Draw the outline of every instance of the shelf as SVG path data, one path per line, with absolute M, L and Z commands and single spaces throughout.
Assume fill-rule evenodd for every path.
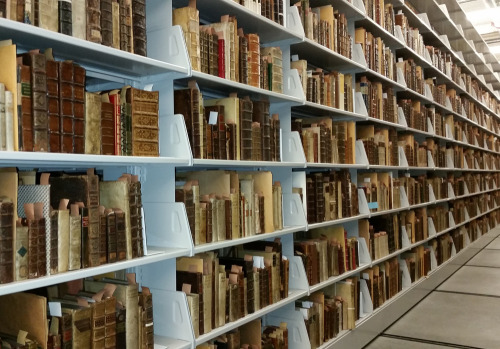
M 330 277 L 326 280 L 317 284 L 313 285 L 310 286 L 310 293 L 312 293 L 320 290 L 326 287 L 334 284 L 340 281 L 355 275 L 370 267 L 372 265 L 370 264 L 363 264 L 354 269 L 337 276 L 334 276 Z
M 280 230 L 270 233 L 266 233 L 237 239 L 227 240 L 199 245 L 194 246 L 193 254 L 196 254 L 228 247 L 233 246 L 240 245 L 251 242 L 261 240 L 268 239 L 290 234 L 297 232 L 306 230 L 306 226 L 296 226 L 292 227 L 284 227 L 284 229 Z
M 333 5 L 334 9 L 345 15 L 349 20 L 365 18 L 364 7 L 362 11 L 360 7 L 362 4 L 362 2 L 357 6 L 350 2 L 356 3 L 356 1 L 339 0 L 334 2 L 336 3 Z M 310 0 L 310 6 L 311 8 L 328 5 L 332 5 L 332 0 Z
M 254 12 L 232 0 L 219 0 L 203 1 L 196 1 L 196 6 L 200 14 L 200 18 L 203 22 L 214 23 L 220 22 L 221 16 L 228 15 L 236 17 L 238 28 L 243 28 L 244 33 L 259 33 L 260 41 L 261 44 L 270 44 L 285 41 L 291 43 L 301 41 L 303 37 L 303 32 L 302 35 L 283 26 Z M 179 8 L 188 6 L 189 1 L 185 0 L 172 0 L 172 4 L 173 8 Z M 286 13 L 290 9 L 284 9 Z
M 305 38 L 303 42 L 298 43 L 291 46 L 291 55 L 298 55 L 298 59 L 306 59 L 308 63 L 328 71 L 356 72 L 365 70 L 366 66 L 348 58 L 328 48 L 317 43 L 310 39 Z
M 148 247 L 148 255 L 144 257 L 102 265 L 97 267 L 86 268 L 38 278 L 14 282 L 0 285 L 0 295 L 4 295 L 57 284 L 69 281 L 107 273 L 166 260 L 183 256 L 188 256 L 190 252 L 188 249 L 172 248 L 162 248 Z
M 280 167 L 297 168 L 302 168 L 305 166 L 304 163 L 298 162 L 288 162 L 280 161 L 282 162 L 264 161 L 246 161 L 242 160 L 238 161 L 225 160 L 203 159 L 193 159 L 193 167 L 212 168 L 238 168 L 242 167 L 246 168 L 250 167 L 255 168 L 276 168 Z
M 171 338 L 155 335 L 154 338 L 154 349 L 191 349 L 192 344 L 190 342 L 186 341 L 178 340 Z
M 333 121 L 365 121 L 369 117 L 353 112 L 351 112 L 323 105 L 308 101 L 306 101 L 305 104 L 298 106 L 292 108 L 292 114 L 299 114 L 302 116 L 307 117 L 307 115 L 311 115 L 316 116 L 320 113 L 325 115 L 321 116 L 327 116 L 331 117 Z
M 308 162 L 306 165 L 307 169 L 312 168 L 314 169 L 318 168 L 331 169 L 368 169 L 368 165 L 350 164 L 339 164 L 319 163 L 314 163 Z
M 272 103 L 287 102 L 293 105 L 302 105 L 305 100 L 285 94 L 266 90 L 226 79 L 193 70 L 192 72 L 192 76 L 187 79 L 176 80 L 187 84 L 188 79 L 189 80 L 195 79 L 202 91 L 209 90 L 215 95 L 219 95 L 223 94 L 226 96 L 234 92 L 238 93 L 239 97 L 248 96 L 252 99 L 260 99 L 264 98 L 269 100 Z M 283 86 L 284 90 L 287 84 L 286 80 L 286 76 L 284 76 Z
M 308 224 L 308 230 L 310 230 L 320 228 L 337 225 L 343 224 L 348 222 L 355 221 L 366 218 L 370 218 L 368 214 L 361 214 L 356 216 L 339 219 L 317 223 L 312 223 Z
M 134 54 L 69 36 L 22 23 L 0 18 L 0 40 L 12 39 L 15 44 L 22 50 L 26 50 L 52 48 L 56 59 L 61 60 L 71 60 L 81 65 L 91 72 L 118 77 L 128 80 L 139 81 L 154 81 L 156 76 L 158 80 L 170 76 L 171 78 L 189 75 L 190 68 L 186 66 L 188 62 L 173 64 Z M 174 31 L 172 37 L 180 39 L 181 32 Z M 186 46 L 182 45 L 175 50 L 184 50 Z
M 287 304 L 292 303 L 296 300 L 301 298 L 307 295 L 307 290 L 291 290 L 287 298 L 283 299 L 276 303 L 268 306 L 233 322 L 228 323 L 221 327 L 217 328 L 213 330 L 207 334 L 200 335 L 195 341 L 195 346 L 202 344 L 227 332 L 233 329 L 241 326 L 262 316 L 280 308 Z
M 363 19 L 357 20 L 355 23 L 356 28 L 363 27 L 368 31 L 375 37 L 380 37 L 383 41 L 386 47 L 388 47 L 392 49 L 396 49 L 404 46 L 406 44 L 400 40 L 394 35 L 381 26 L 372 19 L 367 16 Z

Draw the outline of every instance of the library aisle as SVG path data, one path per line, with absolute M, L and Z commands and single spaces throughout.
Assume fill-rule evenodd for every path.
M 500 348 L 500 335 L 498 328 L 500 317 L 500 228 L 495 228 L 483 238 L 489 241 L 483 248 L 474 246 L 475 252 L 468 261 L 451 261 L 451 263 L 460 263 L 461 267 L 445 281 L 439 285 L 425 298 L 390 326 L 378 337 L 364 348 L 369 349 L 377 349 L 402 348 L 409 349 L 470 348 Z

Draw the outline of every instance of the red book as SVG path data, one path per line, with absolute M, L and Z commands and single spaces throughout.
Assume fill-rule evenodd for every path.
M 224 39 L 219 39 L 218 42 L 218 71 L 219 75 L 218 76 L 222 78 L 225 78 L 225 54 L 224 43 L 225 43 Z
M 121 113 L 121 106 L 120 95 L 119 93 L 113 94 L 109 93 L 109 101 L 113 104 L 114 114 L 114 146 L 115 152 L 114 150 L 114 155 L 121 155 L 121 123 L 120 119 Z

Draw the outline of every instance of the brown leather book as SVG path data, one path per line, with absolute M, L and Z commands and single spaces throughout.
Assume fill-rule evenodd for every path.
M 72 330 L 72 318 L 71 314 L 67 312 L 63 312 L 61 317 L 59 317 L 59 332 L 61 336 L 61 349 L 73 349 L 72 342 L 73 335 Z
M 271 122 L 269 108 L 269 101 L 253 101 L 253 121 L 260 123 L 261 133 L 262 161 L 271 161 Z
M 74 153 L 83 154 L 85 149 L 85 101 L 85 69 L 75 64 L 73 67 L 73 130 L 73 143 Z
M 109 297 L 102 301 L 105 303 L 105 343 L 104 347 L 112 349 L 116 348 L 116 335 L 117 327 L 116 329 L 117 324 L 116 313 L 116 297 Z
M 115 218 L 116 242 L 116 255 L 117 261 L 119 261 L 127 259 L 127 248 L 126 219 L 126 215 L 122 210 L 118 208 L 114 208 Z
M 116 262 L 117 258 L 117 240 L 116 221 L 116 217 L 115 212 L 111 209 L 106 209 L 104 213 L 105 218 L 106 222 L 106 242 L 107 256 L 106 258 L 108 263 L 112 263 Z
M 21 109 L 19 117 L 20 119 L 19 125 L 20 129 L 19 150 L 26 151 L 33 151 L 33 122 L 32 107 L 31 84 L 31 76 L 30 67 L 22 64 L 18 61 L 18 77 L 20 80 L 21 90 L 20 88 L 21 95 L 17 98 L 21 98 Z
M 32 279 L 47 275 L 46 274 L 46 245 L 45 222 L 41 208 L 36 209 L 34 204 L 25 204 L 25 211 L 27 220 L 28 228 L 28 278 Z
M 144 56 L 147 56 L 147 45 L 146 22 L 146 0 L 132 0 L 132 19 L 133 29 L 132 27 L 134 53 Z
M 47 100 L 48 106 L 48 130 L 49 152 L 60 152 L 61 148 L 60 123 L 60 119 L 59 112 L 60 114 L 59 99 L 59 62 L 52 60 L 47 60 L 46 63 Z
M 176 291 L 182 291 L 186 288 L 182 287 L 185 285 L 190 285 L 190 293 L 199 294 L 199 329 L 200 335 L 204 334 L 204 324 L 203 301 L 203 292 L 202 273 L 194 273 L 183 271 L 176 271 Z
M 86 0 L 86 40 L 100 44 L 102 42 L 101 25 L 101 13 L 100 0 Z
M 209 43 L 210 37 L 209 30 L 206 30 L 210 28 L 211 27 L 204 27 L 206 28 L 201 27 L 200 30 L 200 40 L 199 38 L 200 44 L 199 43 L 200 49 L 200 66 L 201 72 L 208 74 L 209 74 Z
M 260 40 L 258 34 L 246 34 L 245 36 L 247 40 L 248 44 L 248 49 L 247 53 L 248 61 L 248 75 L 247 73 L 248 81 L 248 85 L 256 87 L 261 87 L 260 82 L 261 81 L 260 76 L 260 66 L 261 62 L 260 57 Z
M 58 11 L 59 17 L 58 15 L 59 22 L 58 29 L 59 33 L 60 33 L 72 36 L 72 5 L 71 1 L 67 0 L 58 0 Z
M 131 226 L 132 246 L 132 257 L 135 258 L 144 256 L 144 250 L 142 216 L 142 201 L 141 184 L 139 181 L 137 176 L 131 176 L 131 180 L 129 184 L 129 193 L 130 215 Z
M 101 155 L 114 155 L 114 136 L 115 138 L 114 130 L 114 124 L 115 126 L 114 118 L 114 107 L 112 103 L 102 101 L 101 106 L 101 139 L 100 143 L 101 151 Z
M 140 317 L 141 315 L 140 323 L 141 327 L 140 336 L 140 344 L 142 348 L 152 348 L 154 345 L 154 333 L 153 310 L 153 298 L 151 293 L 148 288 L 143 286 L 142 288 L 142 292 L 139 293 L 139 306 L 141 309 Z
M 85 92 L 85 154 L 101 154 L 101 113 L 102 115 L 101 106 L 101 97 L 98 93 Z
M 131 106 L 131 124 L 132 132 L 131 136 L 132 148 L 131 156 L 159 156 L 159 120 L 158 116 L 159 104 L 159 91 L 147 91 L 131 88 L 127 90 L 126 100 Z
M 101 265 L 106 263 L 108 262 L 107 255 L 108 257 L 107 240 L 107 215 L 105 211 L 106 210 L 104 206 L 100 206 L 99 208 L 100 220 L 100 224 L 99 247 L 99 261 Z
M 132 9 L 131 0 L 119 0 L 119 4 L 120 8 L 119 7 L 120 19 L 120 49 L 127 52 L 132 52 L 133 48 L 132 35 Z
M 74 151 L 73 141 L 74 129 L 74 104 L 73 91 L 74 69 L 73 62 L 65 61 L 60 63 L 59 68 L 60 68 L 59 77 L 59 85 L 60 127 L 60 138 L 61 152 L 68 153 L 73 153 Z
M 183 114 L 189 139 L 194 158 L 202 158 L 201 147 L 201 139 L 195 138 L 195 135 L 200 133 L 198 129 L 200 122 L 200 109 L 199 105 L 201 97 L 201 93 L 195 85 L 187 89 L 177 90 L 174 91 L 174 114 Z
M 101 16 L 100 20 L 101 28 L 102 40 L 102 44 L 106 46 L 112 46 L 113 42 L 113 25 L 112 0 L 100 0 L 100 6 Z
M 3 18 L 7 18 L 7 1 L 5 0 L 0 0 L 0 17 Z
M 259 123 L 257 122 L 252 122 L 252 160 L 255 161 L 262 161 L 262 157 L 261 130 L 262 132 L 261 127 Z
M 47 104 L 46 64 L 46 60 L 45 55 L 32 52 L 27 54 L 23 55 L 23 64 L 30 66 L 31 72 L 32 109 L 34 137 L 34 151 L 42 151 L 44 152 L 49 150 L 48 141 L 48 127 Z
M 106 304 L 105 300 L 101 300 L 91 304 L 91 348 L 94 349 L 101 348 L 105 348 L 106 326 Z
M 25 0 L 17 0 L 16 17 L 18 22 L 20 22 L 24 23 L 25 21 Z
M 12 282 L 14 281 L 14 229 L 15 231 L 14 222 L 14 204 L 10 199 L 4 198 L 0 198 L 0 227 L 2 231 L 0 238 L 0 243 L 3 248 L 0 252 L 0 259 L 2 262 L 0 266 L 0 283 L 2 284 Z
M 239 99 L 240 105 L 240 113 L 239 117 L 240 131 L 240 142 L 241 152 L 240 156 L 241 160 L 252 160 L 252 126 L 253 106 L 252 102 L 249 97 Z
M 240 82 L 244 84 L 248 84 L 248 39 L 243 35 L 243 31 L 241 29 L 241 33 L 240 31 L 238 32 L 239 46 L 239 76 Z
M 15 281 L 26 280 L 28 277 L 28 253 L 29 243 L 27 221 L 22 222 L 18 218 L 16 229 L 15 250 L 15 256 L 14 279 Z
M 91 324 L 92 312 L 92 308 L 88 307 L 70 308 L 65 308 L 63 304 L 63 314 L 71 314 L 72 328 L 72 332 L 73 336 L 72 341 L 73 348 L 90 348 L 92 340 L 92 328 Z

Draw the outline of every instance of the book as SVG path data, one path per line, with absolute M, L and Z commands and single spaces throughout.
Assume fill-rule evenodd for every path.
M 112 46 L 113 44 L 113 0 L 100 0 L 100 14 L 101 12 L 100 21 L 102 41 L 101 43 L 106 46 Z
M 146 0 L 132 0 L 132 25 L 133 43 L 134 53 L 144 56 L 147 56 L 147 44 L 146 21 Z
M 100 94 L 87 92 L 85 94 L 85 154 L 93 154 L 97 155 L 101 153 L 100 144 L 101 146 L 101 116 L 102 112 L 101 107 L 101 98 Z
M 179 25 L 183 31 L 191 63 L 192 70 L 193 69 L 201 72 L 201 66 L 200 62 L 201 54 L 200 44 L 199 12 L 196 8 L 196 4 L 194 1 L 190 1 L 189 6 L 181 8 L 177 8 L 173 10 L 172 25 Z
M 101 135 L 100 144 L 100 154 L 105 155 L 115 155 L 115 132 L 114 109 L 114 105 L 109 102 L 109 94 L 104 94 L 100 97 L 102 97 L 101 107 L 100 130 Z
M 1 237 L 1 242 L 3 247 L 1 254 L 1 271 L 0 284 L 8 283 L 14 281 L 14 247 L 15 236 L 14 213 L 14 205 L 11 199 L 3 197 L 0 202 L 0 214 L 1 220 L 0 222 L 3 233 Z M 16 266 L 18 259 L 16 256 Z
M 102 43 L 101 24 L 101 13 L 100 0 L 86 0 L 86 40 L 97 43 Z
M 60 33 L 72 36 L 73 32 L 72 27 L 72 2 L 68 0 L 58 0 L 58 29 L 59 33 Z

